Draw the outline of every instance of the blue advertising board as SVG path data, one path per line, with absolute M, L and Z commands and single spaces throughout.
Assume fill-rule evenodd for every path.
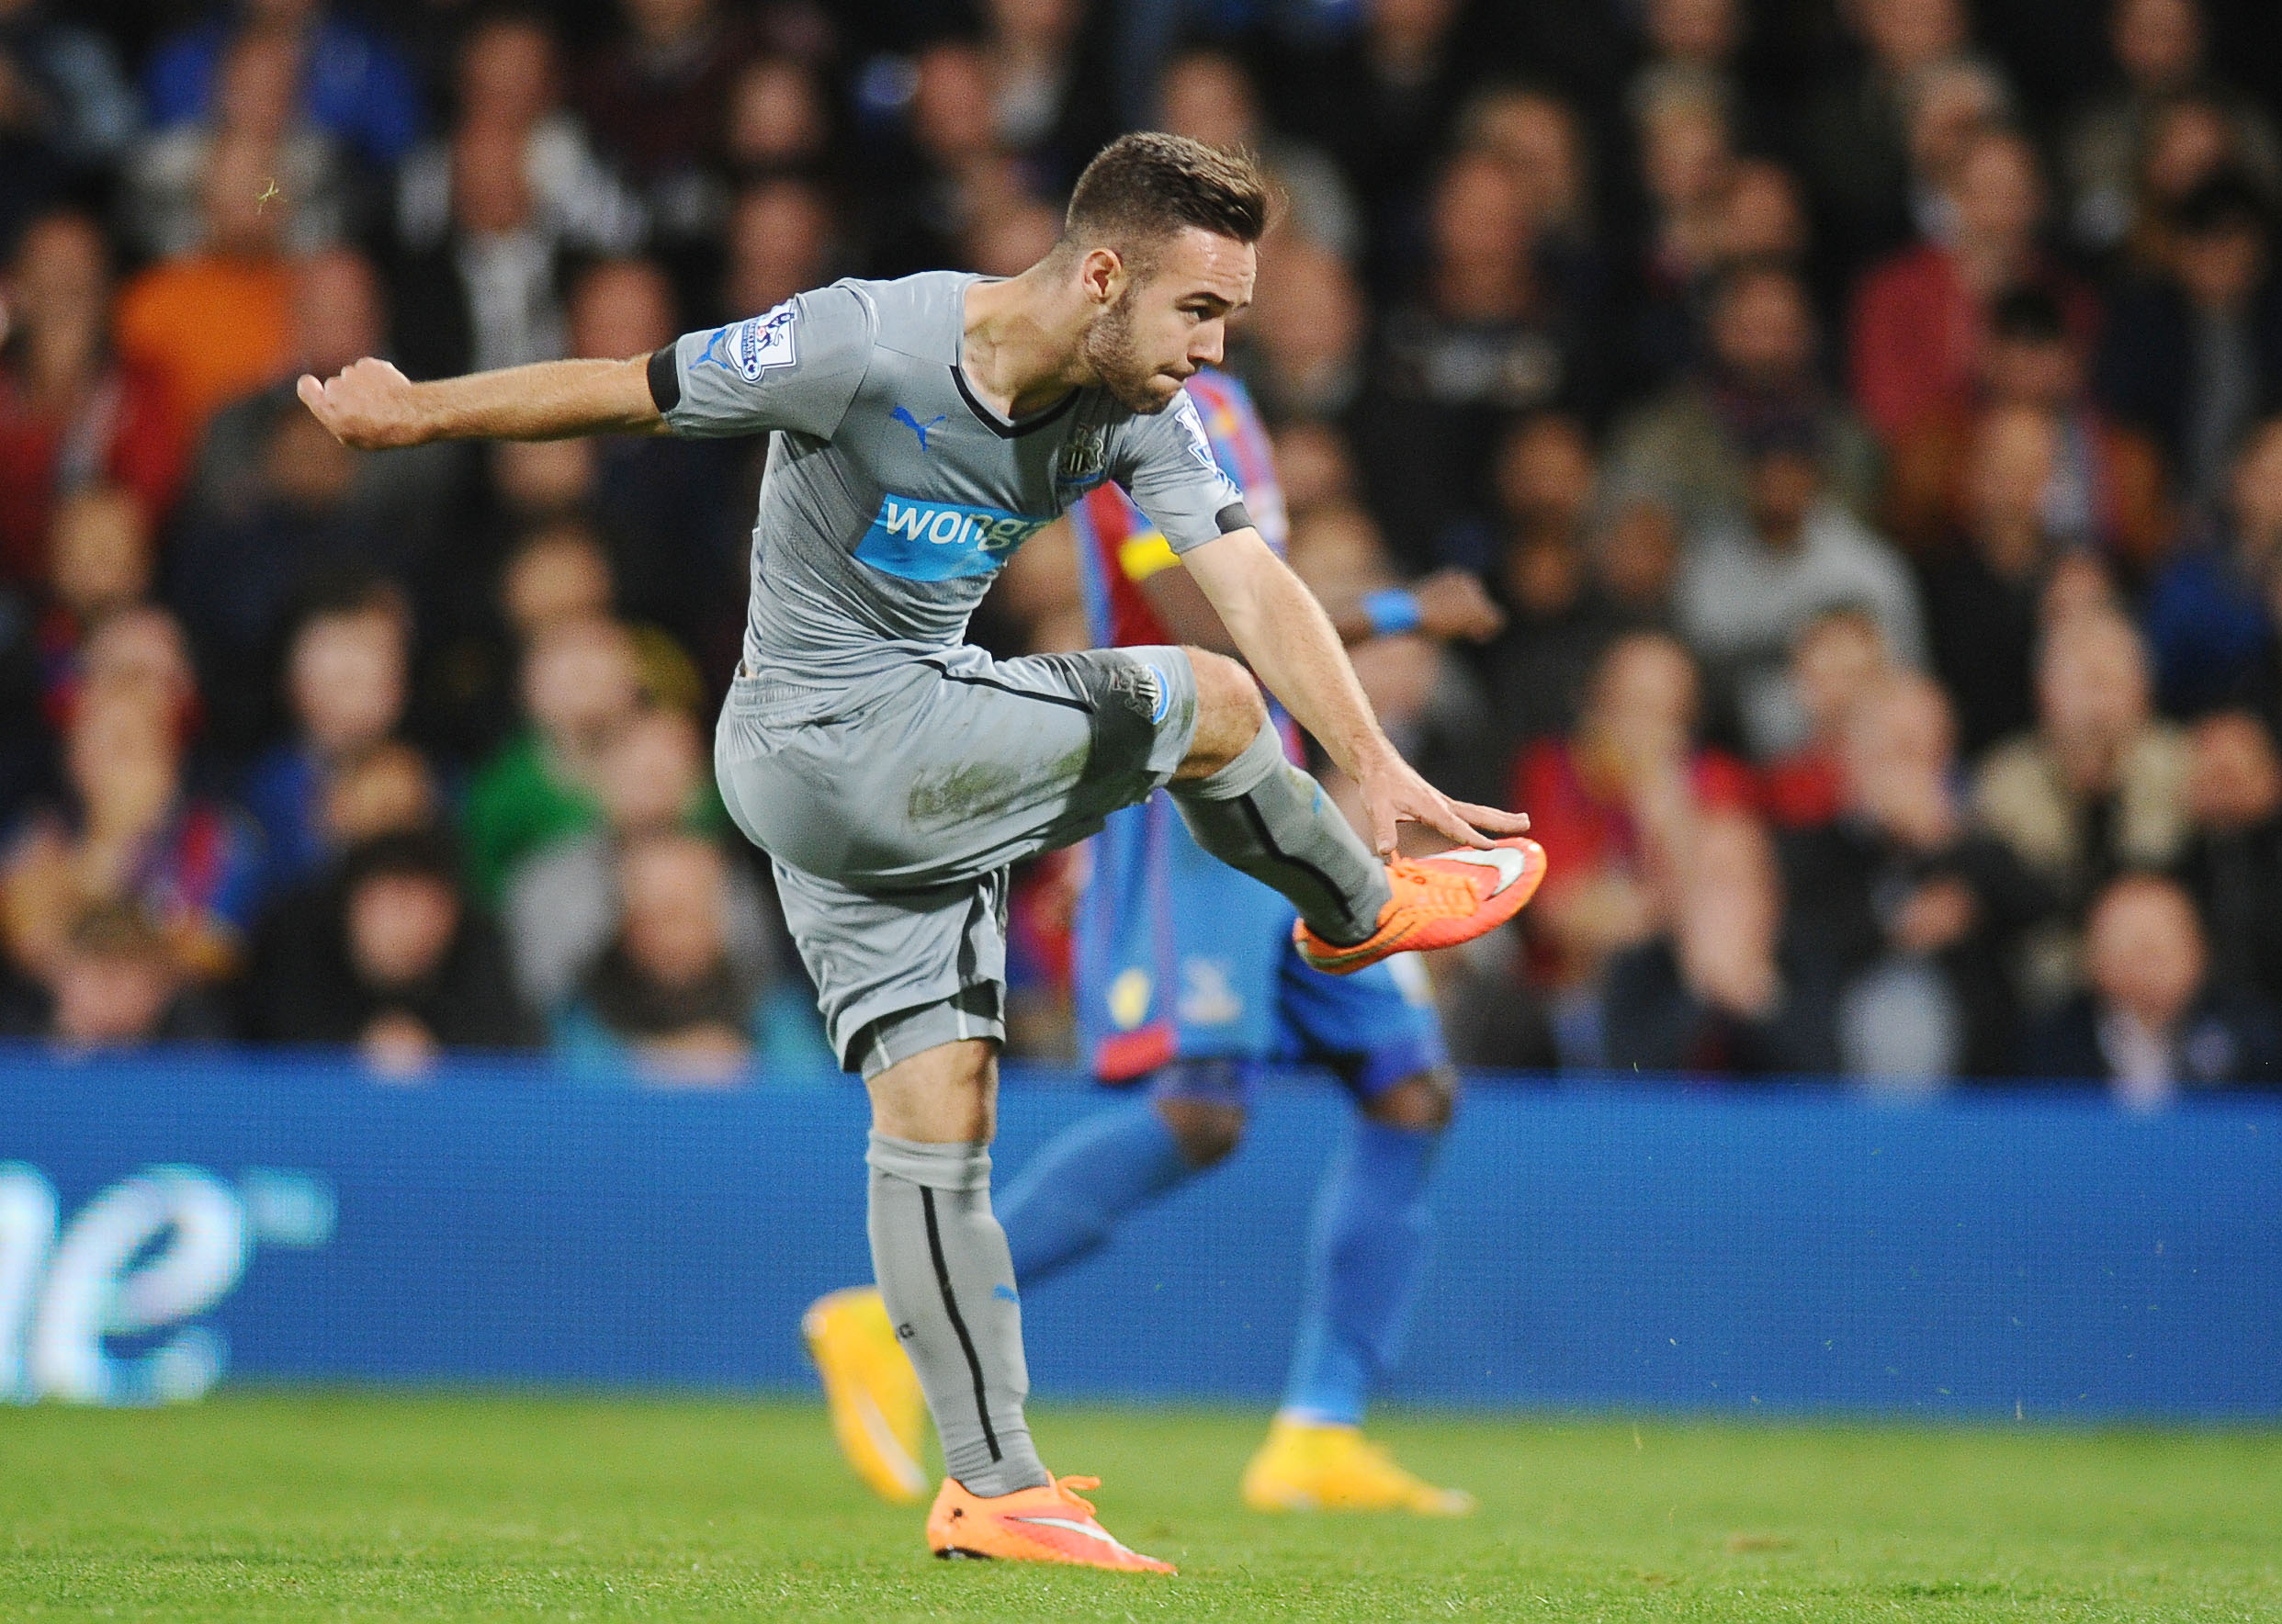
M 2282 1100 L 2246 1097 L 2141 1117 L 2062 1092 L 1884 1106 L 1835 1091 L 1483 1084 L 1472 1089 L 1434 1177 L 1439 1250 L 1395 1396 L 1440 1403 L 2060 1418 L 2273 1418 L 2282 1406 Z M 796 1324 L 814 1294 L 865 1277 L 862 1090 L 831 1077 L 699 1094 L 573 1085 L 545 1066 L 446 1065 L 421 1088 L 382 1087 L 345 1061 L 212 1054 L 73 1061 L 0 1051 L 0 1393 L 123 1402 L 193 1395 L 218 1380 L 580 1383 L 776 1389 L 807 1385 Z M 1297 1078 L 1264 1092 L 1252 1136 L 1237 1158 L 1131 1224 L 1101 1254 L 1024 1296 L 1034 1387 L 1044 1395 L 1266 1399 L 1282 1383 L 1309 1205 L 1348 1108 L 1333 1088 Z M 1100 1096 L 1039 1073 L 1008 1083 L 997 1163 L 1006 1172 Z

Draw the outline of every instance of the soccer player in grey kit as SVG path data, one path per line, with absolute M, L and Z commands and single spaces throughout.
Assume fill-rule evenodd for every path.
M 774 434 L 760 500 L 744 657 L 717 728 L 716 776 L 735 822 L 771 856 L 787 919 L 842 1065 L 862 1073 L 872 1098 L 868 1224 L 876 1282 L 936 1422 L 948 1472 L 926 1526 L 935 1552 L 1165 1571 L 1107 1535 L 1076 1491 L 1091 1482 L 1048 1474 L 1026 1429 L 1019 1296 L 988 1194 L 1009 864 L 1094 833 L 1108 812 L 1168 786 L 1201 846 L 1290 897 L 1308 962 L 1333 973 L 1477 935 L 1513 916 L 1544 866 L 1519 815 L 1449 801 L 1404 762 L 1379 727 L 1316 600 L 1263 542 L 1213 454 L 1181 381 L 1221 358 L 1226 319 L 1250 300 L 1268 191 L 1248 161 L 1177 137 L 1142 133 L 1105 148 L 1077 183 L 1061 240 L 1040 264 L 1011 280 L 935 272 L 888 282 L 843 281 L 642 358 L 554 362 L 417 385 L 377 358 L 299 384 L 300 400 L 345 444 L 371 449 L 460 437 L 547 438 L 593 433 Z M 1172 544 L 1250 665 L 1191 648 L 1142 648 L 997 660 L 962 641 L 970 614 L 1011 551 L 1103 479 L 1118 481 Z M 1368 806 L 1376 858 L 1280 748 L 1254 671 L 1356 782 Z M 1436 858 L 1394 856 L 1399 823 L 1421 823 L 1457 844 Z

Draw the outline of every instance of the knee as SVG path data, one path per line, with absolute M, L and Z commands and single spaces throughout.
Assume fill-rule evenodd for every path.
M 1230 658 L 1194 648 L 1187 648 L 1197 693 L 1197 726 L 1189 758 L 1183 765 L 1182 776 L 1205 776 L 1221 769 L 1240 755 L 1268 723 L 1268 709 L 1256 680 L 1243 665 Z
M 1203 1171 L 1226 1159 L 1240 1144 L 1245 1123 L 1243 1108 L 1222 1102 L 1177 1099 L 1158 1099 L 1154 1106 L 1174 1138 L 1184 1162 L 1192 1169 Z
M 1448 1127 L 1453 1116 L 1458 1083 L 1453 1070 L 1446 1065 L 1410 1075 L 1371 1100 L 1364 1108 L 1364 1115 L 1384 1125 L 1417 1132 L 1440 1133 Z
M 934 1144 L 988 1144 L 995 1135 L 997 1044 L 992 1041 L 969 1039 L 934 1045 L 885 1068 L 865 1079 L 872 1104 L 873 1127 L 891 1136 Z

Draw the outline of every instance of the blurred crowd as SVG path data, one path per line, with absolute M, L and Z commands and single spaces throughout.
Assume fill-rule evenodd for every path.
M 2129 1100 L 2282 1079 L 2282 276 L 2275 267 L 2282 15 L 2258 0 L 0 0 L 0 1030 L 83 1046 L 181 1041 L 349 1044 L 406 1074 L 443 1048 L 552 1049 L 594 1070 L 707 1079 L 824 1060 L 764 864 L 731 835 L 707 772 L 706 729 L 735 661 L 761 446 L 647 439 L 349 452 L 296 406 L 292 378 L 378 353 L 421 378 L 567 355 L 629 356 L 844 275 L 1022 270 L 1050 245 L 1076 170 L 1121 129 L 1162 127 L 1260 154 L 1284 197 L 1229 358 L 1274 430 L 1298 570 L 1329 600 L 1462 570 L 1487 587 L 1506 623 L 1479 645 L 1382 638 L 1356 662 L 1394 737 L 1448 790 L 1529 810 L 1554 863 L 1522 925 L 1433 966 L 1460 1054 L 1477 1065 L 1731 1076 L 1855 1074 L 1904 1090 L 1966 1077 L 2102 1079 Z M 1068 914 L 1083 856 L 1041 863 L 1017 887 L 1017 1053 L 1068 1053 Z M 975 626 L 1001 654 L 1087 642 L 1067 537 L 1027 547 Z

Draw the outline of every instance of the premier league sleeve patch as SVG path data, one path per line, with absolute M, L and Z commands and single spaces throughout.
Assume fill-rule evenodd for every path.
M 830 439 L 861 385 L 871 359 L 875 332 L 872 308 L 854 289 L 839 285 L 803 293 L 750 319 L 684 333 L 674 343 L 671 361 L 679 387 L 653 375 L 651 391 L 675 436 L 721 438 L 783 430 Z
M 711 334 L 696 365 L 716 367 L 740 375 L 747 382 L 756 382 L 768 368 L 792 365 L 796 359 L 795 335 L 797 310 L 795 300 L 787 300 L 767 312 L 724 327 Z
M 1225 485 L 1233 486 L 1218 460 L 1192 399 L 1184 393 L 1175 404 L 1175 416 L 1189 457 L 1203 471 Z

